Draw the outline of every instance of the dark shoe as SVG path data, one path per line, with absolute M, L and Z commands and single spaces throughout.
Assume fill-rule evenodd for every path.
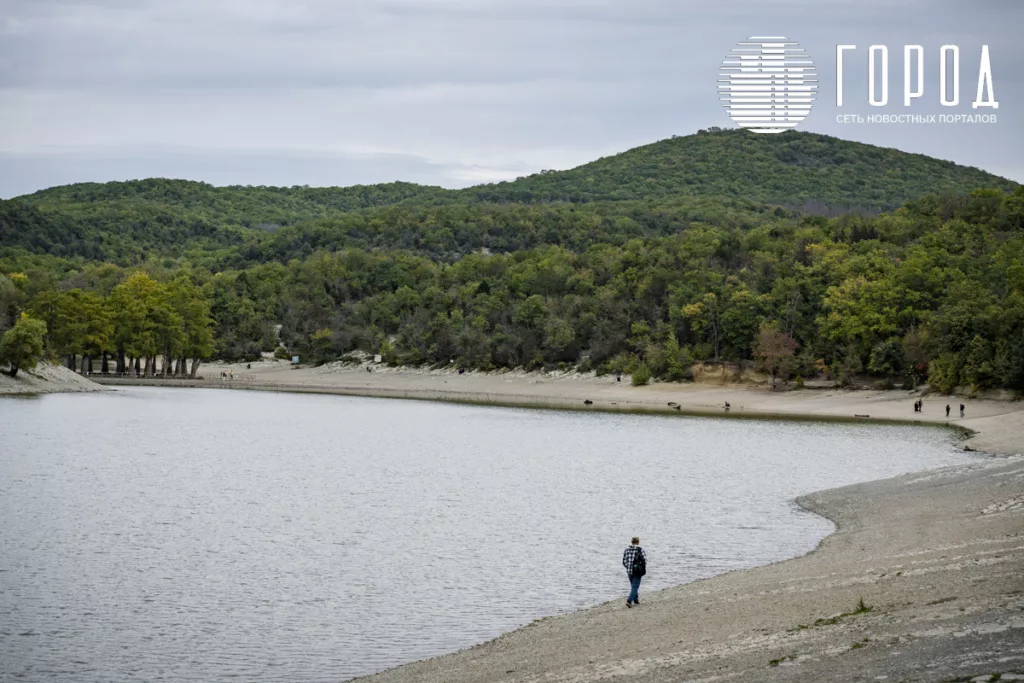
M 628 600 L 626 604 L 627 608 L 631 608 L 632 606 L 632 605 Z

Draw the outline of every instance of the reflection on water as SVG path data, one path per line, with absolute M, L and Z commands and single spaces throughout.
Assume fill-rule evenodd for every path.
M 110 394 L 49 396 L 0 404 L 0 678 L 86 682 L 177 680 L 337 681 L 481 642 L 537 618 L 624 596 L 628 587 L 620 564 L 622 547 L 638 533 L 651 560 L 645 591 L 810 551 L 832 525 L 792 504 L 798 494 L 963 461 L 949 434 L 937 429 L 571 413 L 325 396 L 137 388 Z

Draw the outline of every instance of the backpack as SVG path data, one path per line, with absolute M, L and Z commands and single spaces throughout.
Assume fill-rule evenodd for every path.
M 633 576 L 638 576 L 643 577 L 646 573 L 646 561 L 644 557 L 642 549 L 638 546 L 632 560 L 630 575 Z

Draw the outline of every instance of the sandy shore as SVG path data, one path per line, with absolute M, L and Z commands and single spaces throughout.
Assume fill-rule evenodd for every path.
M 836 522 L 839 528 L 815 552 L 797 559 L 725 575 L 642 596 L 641 607 L 627 611 L 621 599 L 570 615 L 546 618 L 478 647 L 360 679 L 366 683 L 454 683 L 488 681 L 546 682 L 621 681 L 648 683 L 675 681 L 968 681 L 984 675 L 1003 674 L 999 680 L 1024 680 L 1024 459 L 994 460 L 814 494 L 799 500 L 802 505 Z M 871 611 L 856 613 L 861 598 Z
M 209 364 L 202 367 L 203 381 L 172 382 L 156 380 L 160 384 L 313 392 L 595 410 L 637 411 L 715 415 L 725 417 L 878 420 L 947 425 L 974 433 L 964 444 L 974 450 L 1002 454 L 1024 454 L 1024 401 L 981 400 L 935 394 L 925 397 L 923 413 L 914 413 L 912 406 L 920 394 L 901 390 L 882 391 L 812 390 L 773 392 L 752 386 L 658 383 L 644 387 L 632 387 L 626 378 L 619 383 L 614 376 L 601 377 L 514 372 L 492 373 L 429 371 L 375 367 L 369 373 L 365 367 L 336 365 L 294 369 L 285 361 L 266 361 L 250 364 Z M 966 418 L 959 418 L 959 404 L 966 405 Z M 232 380 L 221 380 L 221 372 L 232 372 Z M 950 419 L 945 418 L 945 405 L 951 405 Z M 731 407 L 727 413 L 723 407 L 727 400 Z
M 965 443 L 971 448 L 1011 457 L 980 457 L 972 464 L 812 494 L 799 499 L 799 504 L 835 522 L 838 529 L 811 554 L 777 564 L 732 573 L 643 596 L 643 606 L 627 611 L 623 599 L 569 615 L 547 618 L 474 648 L 405 666 L 359 680 L 368 683 L 557 682 L 612 681 L 648 683 L 675 681 L 947 681 L 1024 680 L 1024 456 L 1024 410 L 1022 403 L 929 395 L 919 415 L 911 407 L 918 395 L 903 391 L 810 390 L 776 393 L 751 387 L 659 384 L 636 388 L 609 378 L 510 373 L 505 375 L 339 367 L 293 369 L 285 362 L 225 366 L 214 363 L 203 370 L 208 380 L 187 385 L 401 397 L 578 409 L 660 411 L 740 417 L 876 420 L 946 424 L 974 432 Z M 959 403 L 967 405 L 967 417 L 959 419 Z M 220 373 L 229 369 L 234 378 L 221 381 Z M 945 404 L 951 404 L 951 419 L 945 419 Z M 861 599 L 870 610 L 857 612 Z
M 34 370 L 21 370 L 15 379 L 5 374 L 0 372 L 0 396 L 7 395 L 26 395 L 50 393 L 85 392 L 104 391 L 104 387 L 91 381 L 64 367 L 41 362 Z

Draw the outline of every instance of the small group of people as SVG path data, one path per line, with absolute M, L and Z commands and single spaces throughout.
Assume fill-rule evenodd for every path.
M 923 399 L 917 399 L 914 404 L 914 412 L 923 412 Z M 960 417 L 963 418 L 965 417 L 965 405 L 961 403 L 959 406 Z M 951 407 L 948 403 L 945 408 L 945 413 L 947 418 L 949 418 L 951 410 Z

